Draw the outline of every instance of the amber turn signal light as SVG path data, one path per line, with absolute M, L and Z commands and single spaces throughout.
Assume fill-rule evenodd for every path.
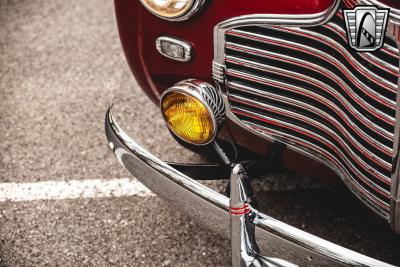
M 217 91 L 210 85 L 198 80 L 187 80 L 177 84 L 173 87 L 169 89 L 162 95 L 160 104 L 162 113 L 168 127 L 177 137 L 191 144 L 200 145 L 206 145 L 213 141 L 224 118 L 225 112 L 222 99 Z

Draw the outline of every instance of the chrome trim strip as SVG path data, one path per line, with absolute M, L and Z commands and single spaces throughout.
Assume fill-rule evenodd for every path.
M 373 153 L 367 149 L 354 138 L 351 136 L 347 136 L 349 142 L 356 148 L 353 149 L 348 145 L 346 141 L 341 138 L 336 132 L 324 124 L 307 116 L 300 115 L 299 113 L 294 112 L 271 105 L 269 105 L 262 103 L 230 93 L 228 97 L 230 101 L 238 102 L 250 107 L 256 107 L 274 113 L 279 114 L 283 116 L 296 119 L 319 129 L 339 143 L 341 147 L 346 149 L 345 150 L 350 154 L 352 154 L 353 150 L 357 150 L 362 154 L 368 156 Z M 377 171 L 371 171 L 374 168 L 369 164 L 365 162 L 359 156 L 355 155 L 350 155 L 355 161 L 367 168 L 369 173 L 373 174 L 377 174 L 382 178 L 377 178 L 390 185 L 390 179 Z M 391 170 L 392 165 L 378 157 L 374 155 L 370 160 L 381 167 L 389 171 Z M 345 133 L 347 135 L 349 134 L 345 128 L 339 127 L 341 129 L 335 129 Z M 258 115 L 261 119 L 264 116 Z
M 349 174 L 343 165 L 336 157 L 329 152 L 307 141 L 297 137 L 290 136 L 284 133 L 251 123 L 246 121 L 242 123 L 249 129 L 257 131 L 261 137 L 263 131 L 268 135 L 271 140 L 278 140 L 288 146 L 288 148 L 314 159 L 337 172 L 342 180 L 357 197 L 365 203 L 366 203 L 368 207 L 377 212 L 383 219 L 388 219 L 389 215 L 388 212 L 390 207 L 388 203 L 384 202 L 361 185 Z M 319 155 L 316 155 L 315 151 L 319 151 Z
M 397 85 L 377 75 L 373 72 L 364 66 L 360 64 L 360 62 L 355 59 L 348 51 L 341 46 L 336 43 L 331 37 L 318 35 L 318 33 L 305 29 L 295 28 L 297 34 L 301 34 L 305 33 L 314 37 L 314 40 L 318 40 L 318 41 L 330 46 L 333 49 L 339 49 L 342 55 L 344 55 L 348 61 L 353 61 L 357 66 L 358 70 L 363 73 L 368 77 L 373 77 L 373 79 L 378 80 L 382 83 L 381 86 L 387 90 L 392 92 L 396 92 Z M 361 81 L 351 72 L 347 69 L 345 69 L 351 77 L 356 80 L 371 93 L 374 94 L 374 91 Z M 309 49 L 316 53 L 319 53 L 326 57 L 330 58 L 330 60 L 335 61 L 340 64 L 341 64 L 337 59 L 333 57 L 326 54 L 323 54 L 319 51 L 313 48 Z M 287 29 L 279 28 L 280 30 L 287 31 Z M 328 22 L 325 26 L 330 25 Z M 321 39 L 318 38 L 321 36 Z M 373 82 L 377 83 L 376 81 Z
M 324 24 L 325 22 L 329 21 L 336 12 L 342 0 L 335 0 L 334 4 L 324 11 L 319 13 L 302 15 L 282 14 L 254 14 L 241 16 L 229 19 L 218 24 L 214 28 L 214 62 L 224 65 L 224 48 L 225 32 L 230 29 L 241 26 L 248 25 L 270 25 L 293 26 L 312 26 Z
M 359 53 L 359 55 L 367 60 L 374 64 L 373 62 L 377 62 L 381 63 L 377 66 L 379 67 L 390 74 L 395 75 L 399 72 L 399 68 L 398 66 L 396 67 L 380 58 L 375 55 L 375 53 Z M 346 35 L 345 31 L 336 24 L 334 23 L 328 23 L 322 26 L 333 31 L 337 33 L 343 40 L 343 41 L 347 42 Z M 382 48 L 379 50 L 390 56 L 394 56 L 393 53 L 399 54 L 398 50 L 386 44 L 384 44 Z
M 179 172 L 144 149 L 128 136 L 117 124 L 114 119 L 110 108 L 106 114 L 105 127 L 108 143 L 113 145 L 113 151 L 121 164 L 147 187 L 155 193 L 167 200 L 172 208 L 181 210 L 211 229 L 229 238 L 229 199 Z M 256 223 L 257 242 L 263 254 L 273 258 L 288 260 L 302 266 L 340 266 L 357 267 L 361 266 L 378 267 L 393 267 L 393 266 L 342 247 L 281 222 L 264 214 L 260 213 Z
M 269 98 L 283 103 L 287 103 L 298 106 L 304 109 L 323 116 L 327 120 L 332 124 L 336 125 L 340 130 L 353 139 L 355 139 L 343 126 L 343 125 L 330 115 L 322 110 L 316 107 L 300 101 L 290 98 L 268 92 L 262 91 L 243 85 L 233 82 L 228 82 L 228 86 L 232 89 L 237 90 L 261 97 L 265 98 Z M 353 123 L 350 125 L 351 120 L 347 116 L 347 115 L 338 110 L 336 114 L 342 118 L 345 123 L 350 127 L 354 127 L 358 128 L 353 130 L 359 133 L 361 137 L 365 139 L 369 139 L 367 142 L 375 148 L 379 150 L 389 156 L 393 155 L 392 149 L 378 142 L 365 133 Z M 333 103 L 330 105 L 333 110 L 336 111 Z M 230 92 L 229 97 L 231 97 L 234 93 Z
M 227 69 L 225 73 L 232 75 L 236 73 L 240 78 L 252 81 L 255 81 L 269 85 L 273 85 L 283 89 L 290 90 L 311 96 L 318 100 L 320 103 L 324 103 L 325 99 L 317 94 L 309 91 L 306 91 L 302 88 L 297 86 L 291 85 L 288 88 L 284 83 L 267 78 L 254 75 L 246 73 L 241 73 L 240 71 Z M 371 127 L 377 133 L 388 140 L 393 142 L 393 134 L 384 129 L 373 122 L 361 114 L 358 110 L 348 103 L 346 99 L 339 94 L 333 90 L 330 92 L 332 96 L 337 98 L 347 109 L 351 113 L 361 121 L 367 126 Z M 325 86 L 326 89 L 330 90 L 330 86 Z
M 370 180 L 365 178 L 365 176 L 360 171 L 344 154 L 340 149 L 325 138 L 317 134 L 316 133 L 287 122 L 269 117 L 263 116 L 257 113 L 242 109 L 243 108 L 234 107 L 232 111 L 234 114 L 240 112 L 242 113 L 240 115 L 257 120 L 258 118 L 270 121 L 275 125 L 303 134 L 308 136 L 312 139 L 317 140 L 332 148 L 336 153 L 339 156 L 346 162 L 348 167 L 356 174 L 358 174 L 360 179 L 362 180 L 374 190 L 380 193 L 383 197 L 390 198 L 389 192 Z M 386 183 L 385 176 L 377 172 L 375 175 L 376 178 L 381 180 Z M 362 164 L 359 158 L 359 164 Z M 368 168 L 367 165 L 363 167 Z M 369 174 L 374 175 L 373 172 Z
M 224 72 L 225 66 L 216 62 L 213 62 L 212 65 L 212 71 L 213 79 L 219 82 L 219 83 L 223 83 L 224 79 Z
M 257 14 L 245 15 L 229 19 L 217 25 L 218 29 L 225 30 L 246 25 L 266 25 L 264 24 L 273 25 L 296 26 L 311 26 L 320 25 L 330 20 L 337 10 L 342 0 L 335 0 L 334 4 L 322 12 L 311 14 Z
M 391 180 L 392 178 L 391 195 L 392 199 L 391 204 L 391 216 L 390 220 L 393 230 L 400 234 L 400 71 L 399 73 L 399 77 L 397 95 L 396 123 L 395 127 L 394 152 L 393 164 L 392 173 Z M 388 36 L 394 40 L 397 44 L 399 50 L 398 52 L 400 57 L 400 19 L 399 24 L 389 23 L 387 31 Z
M 359 0 L 358 3 L 360 5 L 373 5 L 377 6 L 381 8 L 390 8 L 389 18 L 391 23 L 398 24 L 400 25 L 400 9 L 393 8 L 389 6 L 384 4 L 377 0 Z
M 396 121 L 395 128 L 394 151 L 393 166 L 391 180 L 392 178 L 391 195 L 392 198 L 391 203 L 391 212 L 390 221 L 391 225 L 395 232 L 400 233 L 400 72 L 399 74 L 399 79 L 397 93 Z M 396 42 L 397 46 L 397 51 L 393 51 L 400 55 L 400 9 L 392 8 L 376 0 L 345 0 L 345 2 L 350 2 L 350 4 L 363 4 L 367 5 L 370 4 L 375 5 L 379 7 L 386 8 L 390 8 L 390 14 L 389 12 L 390 19 L 387 30 L 387 36 L 391 38 Z
M 226 47 L 232 49 L 239 48 L 243 50 L 235 49 L 243 53 L 250 54 L 262 57 L 269 58 L 272 56 L 281 58 L 292 64 L 297 64 L 310 69 L 318 72 L 323 73 L 331 79 L 335 79 L 342 88 L 351 97 L 365 109 L 369 112 L 379 114 L 383 118 L 384 118 L 393 125 L 395 120 L 390 116 L 384 113 L 379 110 L 377 111 L 375 107 L 368 103 L 362 98 L 341 78 L 331 71 L 323 68 L 316 64 L 299 59 L 299 58 L 287 56 L 287 55 L 276 52 L 268 51 L 248 46 L 230 42 L 226 42 Z M 365 87 L 366 91 L 367 91 L 374 96 L 369 98 L 376 101 L 390 109 L 395 110 L 396 106 L 395 102 L 379 94 L 368 87 L 351 74 L 353 80 L 357 81 L 358 84 L 355 83 L 361 91 Z M 275 41 L 281 43 L 283 47 L 285 41 L 279 40 Z M 336 62 L 337 66 L 342 63 Z M 328 55 L 322 57 L 327 58 Z M 270 39 L 276 39 L 271 37 Z M 310 50 L 312 48 L 306 48 Z
M 389 156 L 393 156 L 393 148 L 385 145 L 366 133 L 358 127 L 355 120 L 349 118 L 347 114 L 334 103 L 329 100 L 326 100 L 313 93 L 307 93 L 303 90 L 299 91 L 304 95 L 308 95 L 310 96 L 321 104 L 327 106 L 331 109 L 340 117 L 344 120 L 346 124 L 358 133 L 363 137 L 368 140 L 368 142 L 377 149 Z M 321 82 L 311 77 L 303 75 L 281 68 L 277 68 L 272 66 L 250 61 L 236 57 L 232 56 L 226 56 L 226 62 L 235 64 L 239 64 L 255 69 L 257 69 L 296 79 L 298 79 L 307 83 L 310 83 L 320 88 L 326 88 L 330 86 L 325 85 Z M 371 124 L 367 118 L 363 124 L 362 116 L 359 116 L 362 120 L 359 120 L 358 122 L 370 128 Z M 318 113 L 324 112 L 322 110 L 318 109 Z M 268 94 L 267 92 L 259 92 L 263 93 Z M 375 127 L 380 128 L 379 125 Z M 298 90 L 294 90 L 295 93 Z M 302 101 L 297 103 L 303 103 Z M 257 90 L 253 88 L 256 92 Z
M 206 1 L 207 0 L 191 0 L 193 1 L 192 5 L 187 12 L 183 15 L 176 17 L 170 18 L 162 16 L 148 8 L 144 2 L 144 0 L 139 0 L 146 9 L 147 10 L 154 15 L 162 19 L 170 21 L 182 21 L 187 20 L 194 16 L 202 7 Z
M 227 35 L 232 35 L 241 38 L 270 44 L 271 41 L 281 43 L 287 46 L 299 48 L 306 53 L 311 53 L 337 66 L 340 71 L 360 83 L 361 87 L 359 88 L 366 88 L 370 93 L 375 95 L 377 98 L 381 98 L 386 101 L 390 101 L 371 89 L 352 73 L 349 69 L 341 67 L 341 62 L 332 56 L 322 51 L 316 49 L 310 46 L 285 40 L 286 39 L 268 36 L 268 37 L 248 31 L 244 31 L 236 29 L 228 31 Z M 311 31 L 295 27 L 288 28 L 278 27 L 273 27 L 273 30 L 284 32 L 294 35 L 300 35 L 310 39 L 313 39 L 330 47 L 340 52 L 345 59 L 353 61 L 356 66 L 353 66 L 354 69 L 364 73 L 368 77 L 372 77 L 382 83 L 380 85 L 390 92 L 395 92 L 397 85 L 385 79 L 380 77 L 364 66 L 358 61 L 354 59 L 350 53 L 339 44 L 330 38 Z M 375 81 L 376 85 L 380 83 Z

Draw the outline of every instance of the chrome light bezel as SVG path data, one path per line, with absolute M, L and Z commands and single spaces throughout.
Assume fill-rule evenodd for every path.
M 214 130 L 213 134 L 209 141 L 204 143 L 195 143 L 184 139 L 177 135 L 167 122 L 165 115 L 161 110 L 163 118 L 167 126 L 172 133 L 178 138 L 186 143 L 198 146 L 204 146 L 208 145 L 214 141 L 223 124 L 225 120 L 225 106 L 222 97 L 219 92 L 215 87 L 208 83 L 204 82 L 200 80 L 192 79 L 188 79 L 178 83 L 165 91 L 160 98 L 160 108 L 164 99 L 169 93 L 175 92 L 187 95 L 196 99 L 202 103 L 206 107 L 211 118 Z
M 170 21 L 184 21 L 189 19 L 199 11 L 206 1 L 207 0 L 193 0 L 193 2 L 191 6 L 188 10 L 187 12 L 182 15 L 174 17 L 166 17 L 161 15 L 156 12 L 155 12 L 149 8 L 148 7 L 144 2 L 144 0 L 140 0 L 141 4 L 151 13 L 156 16 L 162 19 Z

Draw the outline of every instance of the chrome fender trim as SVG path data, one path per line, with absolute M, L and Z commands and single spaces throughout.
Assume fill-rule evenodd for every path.
M 108 144 L 122 165 L 133 175 L 152 191 L 169 202 L 172 208 L 181 210 L 208 228 L 223 236 L 228 238 L 230 234 L 229 198 L 211 189 L 181 173 L 147 151 L 128 136 L 118 125 L 115 121 L 112 114 L 112 106 L 107 111 L 105 121 L 105 128 Z M 286 261 L 302 266 L 359 266 L 384 267 L 393 266 L 358 253 L 322 239 L 272 218 L 260 212 L 256 224 L 256 241 L 263 255 L 276 259 L 275 262 L 281 262 L 280 266 L 284 266 Z

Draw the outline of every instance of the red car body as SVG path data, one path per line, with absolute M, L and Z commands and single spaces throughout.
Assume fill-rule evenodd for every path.
M 251 1 L 227 0 L 211 1 L 201 12 L 192 19 L 184 23 L 165 21 L 151 14 L 137 1 L 115 0 L 115 6 L 119 31 L 123 48 L 130 67 L 138 83 L 151 100 L 158 105 L 160 95 L 169 87 L 182 80 L 189 78 L 197 78 L 205 81 L 212 82 L 212 72 L 211 63 L 214 57 L 213 44 L 213 27 L 220 22 L 232 17 L 257 13 L 296 14 L 308 14 L 322 12 L 334 3 L 334 0 L 301 0 L 267 1 L 261 0 Z M 155 42 L 158 37 L 165 34 L 181 38 L 192 43 L 195 53 L 194 59 L 187 63 L 174 61 L 160 55 L 156 49 Z M 329 179 L 337 176 L 331 170 L 322 165 L 303 156 L 297 154 L 289 150 L 285 150 L 283 163 L 287 169 L 293 170 L 302 174 L 320 179 Z M 264 140 L 230 123 L 230 128 L 234 129 L 232 133 L 239 144 L 251 150 L 264 155 L 268 154 L 268 147 Z
M 209 1 L 201 12 L 191 19 L 182 23 L 163 20 L 149 13 L 139 1 L 115 0 L 115 7 L 119 32 L 122 45 L 131 70 L 140 86 L 152 101 L 158 105 L 160 96 L 167 88 L 182 80 L 189 78 L 197 78 L 205 81 L 212 82 L 212 61 L 214 56 L 213 37 L 213 28 L 220 22 L 233 17 L 258 13 L 275 14 L 310 14 L 322 12 L 334 4 L 336 0 L 286 0 L 274 1 L 256 0 L 252 1 L 230 0 Z M 283 165 L 288 169 L 304 175 L 318 179 L 331 180 L 336 178 L 337 174 L 322 164 L 286 149 L 283 153 Z M 155 46 L 156 39 L 162 35 L 169 35 L 184 39 L 193 45 L 195 53 L 194 58 L 189 62 L 184 63 L 171 60 L 159 54 Z M 230 128 L 235 140 L 241 145 L 261 155 L 267 155 L 269 147 L 265 140 L 236 126 L 228 121 Z M 394 8 L 400 9 L 400 3 L 395 0 L 379 1 Z M 355 5 L 346 3 L 349 8 Z

